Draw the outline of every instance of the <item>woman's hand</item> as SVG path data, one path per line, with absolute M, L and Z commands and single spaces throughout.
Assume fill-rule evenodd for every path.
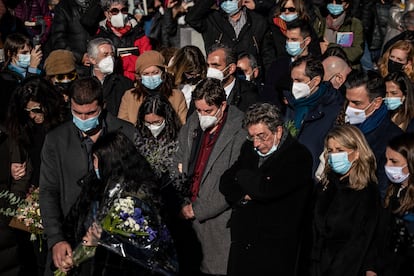
M 37 68 L 40 64 L 43 55 L 41 50 L 40 45 L 37 45 L 31 50 L 30 55 L 31 55 L 30 60 L 30 65 L 28 65 L 32 68 Z
M 102 231 L 102 229 L 99 225 L 94 222 L 89 228 L 82 241 L 84 246 L 97 246 L 98 244 L 98 240 L 100 239 Z
M 14 180 L 19 180 L 23 178 L 26 174 L 26 162 L 22 163 L 12 163 L 11 166 L 11 175 Z
M 186 205 L 182 208 L 181 213 L 182 217 L 184 217 L 184 219 L 190 220 L 195 218 L 194 212 L 192 206 L 191 202 L 190 204 Z
M 366 272 L 365 276 L 377 276 L 377 274 L 373 271 L 366 271 Z

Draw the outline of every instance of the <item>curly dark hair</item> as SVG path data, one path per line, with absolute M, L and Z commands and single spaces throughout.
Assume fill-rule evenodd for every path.
M 136 126 L 143 138 L 151 138 L 153 137 L 150 130 L 145 126 L 145 115 L 153 113 L 154 114 L 164 118 L 165 120 L 165 127 L 160 136 L 159 137 L 167 141 L 173 141 L 177 139 L 178 133 L 181 127 L 181 123 L 176 112 L 175 112 L 167 98 L 162 95 L 156 95 L 147 96 L 141 105 L 139 109 L 137 122 Z
M 26 78 L 23 82 L 13 93 L 10 100 L 6 125 L 10 136 L 20 143 L 22 145 L 26 147 L 30 147 L 32 142 L 31 139 L 31 131 L 34 124 L 25 110 L 28 102 L 31 101 L 38 102 L 42 109 L 44 116 L 43 126 L 46 133 L 63 122 L 67 118 L 67 113 L 64 100 L 62 96 L 55 88 L 55 87 L 46 80 L 37 76 Z

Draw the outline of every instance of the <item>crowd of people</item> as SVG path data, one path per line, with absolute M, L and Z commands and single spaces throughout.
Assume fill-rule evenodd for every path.
M 414 274 L 414 0 L 404 0 L 44 0 L 16 1 L 0 0 L 0 84 L 2 97 L 0 107 L 0 275 L 11 276 L 40 275 L 153 275 L 208 276 L 278 275 L 307 276 L 398 276 Z M 32 243 L 30 234 L 9 224 L 12 218 L 5 212 L 12 204 L 3 196 L 6 192 L 22 198 L 38 187 L 43 230 L 37 240 Z M 191 28 L 202 35 L 204 49 L 179 43 L 182 28 Z M 133 203 L 131 214 L 124 210 L 126 199 Z M 79 248 L 84 248 L 85 260 L 79 261 Z M 132 225 L 136 232 L 124 232 Z M 120 218 L 113 215 L 120 209 Z

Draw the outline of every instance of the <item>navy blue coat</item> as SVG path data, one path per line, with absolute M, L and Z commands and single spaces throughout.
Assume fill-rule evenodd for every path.
M 311 108 L 305 116 L 300 129 L 299 130 L 297 136 L 298 141 L 307 147 L 312 154 L 313 160 L 313 172 L 314 174 L 319 164 L 319 157 L 323 151 L 324 147 L 324 140 L 329 131 L 333 126 L 338 115 L 343 106 L 344 100 L 343 96 L 335 89 L 330 85 L 326 83 L 322 83 L 318 89 L 326 89 L 325 93 L 321 96 L 315 105 Z M 286 120 L 293 120 L 295 117 L 295 110 L 289 105 L 286 112 Z M 290 103 L 293 99 L 290 93 L 290 99 L 288 96 L 288 100 Z

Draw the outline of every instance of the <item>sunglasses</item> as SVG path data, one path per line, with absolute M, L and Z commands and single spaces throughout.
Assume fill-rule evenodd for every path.
M 296 11 L 296 8 L 292 7 L 281 7 L 280 10 L 282 12 L 287 12 L 285 11 L 294 12 Z
M 38 107 L 29 108 L 25 108 L 25 111 L 30 112 L 28 113 L 32 112 L 37 114 L 42 113 L 43 113 L 42 109 L 39 105 Z
M 120 11 L 123 14 L 127 14 L 128 12 L 128 8 L 126 7 L 123 8 L 119 10 L 118 8 L 113 8 L 110 10 L 108 11 L 112 14 L 110 15 L 117 15 Z
M 60 82 L 66 79 L 72 81 L 76 79 L 77 75 L 77 73 L 75 72 L 69 72 L 71 73 L 62 74 L 58 74 L 54 76 L 58 82 Z

